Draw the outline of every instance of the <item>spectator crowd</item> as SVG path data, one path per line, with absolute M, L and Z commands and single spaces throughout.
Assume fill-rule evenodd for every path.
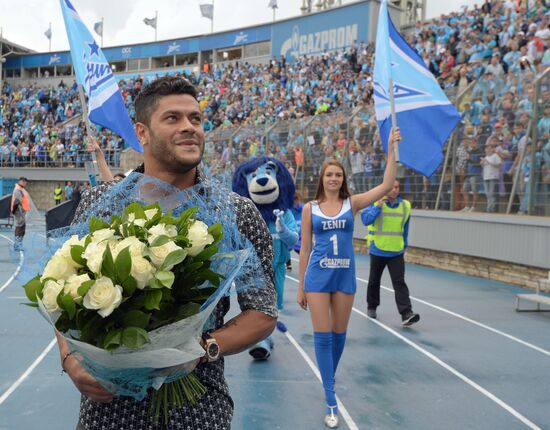
M 531 187 L 537 196 L 535 206 L 549 206 L 548 193 L 550 186 L 550 78 L 543 79 L 540 87 L 538 120 L 534 122 L 535 79 L 550 65 L 550 32 L 549 9 L 542 0 L 485 0 L 484 4 L 419 23 L 406 36 L 408 42 L 419 54 L 464 117 L 455 131 L 451 152 L 454 168 L 448 167 L 442 181 L 444 194 L 441 206 L 449 209 L 499 211 L 508 200 L 515 181 L 518 200 L 513 208 L 520 213 L 527 212 Z M 374 45 L 358 42 L 345 51 L 325 53 L 315 57 L 301 57 L 292 62 L 277 57 L 264 64 L 239 63 L 212 65 L 186 77 L 199 87 L 199 102 L 204 115 L 204 128 L 208 132 L 206 162 L 213 171 L 231 169 L 241 161 L 264 154 L 280 157 L 301 184 L 314 184 L 322 162 L 328 158 L 340 158 L 349 169 L 351 187 L 358 193 L 380 182 L 385 163 L 374 116 L 372 76 Z M 26 165 L 79 166 L 88 158 L 83 144 L 84 130 L 81 123 L 65 123 L 81 111 L 76 86 L 62 83 L 56 88 L 40 88 L 36 85 L 13 89 L 7 82 L 3 87 L 0 102 L 0 166 Z M 443 172 L 441 168 L 432 178 L 425 178 L 403 167 L 400 173 L 416 207 L 433 208 Z M 123 141 L 107 130 L 98 130 L 99 142 L 110 164 L 118 163 Z M 143 77 L 138 76 L 118 82 L 131 118 L 135 116 L 133 101 L 143 85 Z M 527 132 L 535 126 L 539 139 L 532 143 Z M 455 207 L 449 207 L 452 193 Z

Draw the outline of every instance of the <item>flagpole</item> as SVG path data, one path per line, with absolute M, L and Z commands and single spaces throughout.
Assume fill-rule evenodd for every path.
M 103 49 L 104 43 L 104 37 L 103 39 L 104 31 L 104 17 L 102 17 L 101 24 L 102 22 L 101 27 L 101 31 L 102 29 L 101 36 L 101 46 Z
M 49 24 L 49 36 L 50 34 L 49 41 L 49 52 L 51 52 L 51 39 L 52 35 L 51 30 L 51 21 Z
M 158 20 L 158 11 L 155 11 L 155 28 L 154 26 L 155 30 L 155 43 L 157 40 L 157 36 Z
M 212 11 L 211 28 L 211 33 L 213 33 L 214 14 L 214 0 L 212 0 Z
M 79 83 L 78 89 L 80 101 L 82 108 L 82 113 L 86 128 L 87 135 L 88 139 L 93 138 L 93 133 L 91 125 L 88 115 L 88 110 L 86 101 L 83 87 Z M 98 171 L 97 166 L 97 158 L 94 150 L 91 152 L 92 162 L 94 166 L 94 171 L 96 172 Z
M 88 116 L 87 105 L 84 92 L 82 85 L 79 84 L 78 87 L 79 96 L 82 107 L 83 114 L 82 112 L 84 122 L 86 127 L 87 135 L 91 137 L 92 135 L 92 129 L 90 121 Z
M 273 12 L 273 22 L 275 22 L 276 18 L 276 8 L 272 8 Z
M 389 90 L 390 100 L 391 112 L 392 124 L 392 128 L 396 128 L 397 126 L 395 106 L 394 97 L 394 85 L 393 80 L 390 76 L 389 81 Z M 399 142 L 395 142 L 394 146 L 395 158 L 396 162 L 400 162 L 399 155 Z

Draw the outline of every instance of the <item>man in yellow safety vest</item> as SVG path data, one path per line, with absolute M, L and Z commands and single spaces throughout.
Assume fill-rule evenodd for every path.
M 393 188 L 384 198 L 363 210 L 361 216 L 363 223 L 368 226 L 368 233 L 367 240 L 370 256 L 370 272 L 367 293 L 367 313 L 369 317 L 376 318 L 376 309 L 380 303 L 380 282 L 382 274 L 387 265 L 394 290 L 397 307 L 402 319 L 403 326 L 409 326 L 420 320 L 419 314 L 413 312 L 408 288 L 405 282 L 405 272 L 404 253 L 407 246 L 407 242 L 411 205 L 409 201 L 403 199 L 399 196 L 400 184 L 396 179 Z
M 61 203 L 63 196 L 63 189 L 60 184 L 57 184 L 56 188 L 54 190 L 54 201 L 55 205 L 59 205 Z

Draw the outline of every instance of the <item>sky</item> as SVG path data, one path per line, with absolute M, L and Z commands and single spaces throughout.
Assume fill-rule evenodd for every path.
M 201 16 L 199 5 L 213 0 L 70 0 L 91 31 L 94 23 L 104 18 L 104 46 L 115 46 L 154 41 L 154 29 L 142 23 L 145 17 L 153 18 L 158 10 L 158 40 L 178 38 L 210 33 L 211 21 Z M 51 51 L 61 51 L 70 49 L 66 37 L 59 0 L 0 0 L 0 25 L 3 37 L 15 43 L 39 52 L 49 52 L 49 40 L 43 35 L 52 23 Z M 270 22 L 274 19 L 272 11 L 268 6 L 269 0 L 214 0 L 214 32 L 227 30 Z M 427 0 L 427 17 L 432 18 L 441 14 L 459 10 L 462 5 L 472 6 L 477 3 L 482 4 L 483 0 Z M 276 11 L 276 19 L 281 19 L 299 16 L 302 0 L 278 0 L 279 7 Z M 343 0 L 344 5 L 353 1 Z

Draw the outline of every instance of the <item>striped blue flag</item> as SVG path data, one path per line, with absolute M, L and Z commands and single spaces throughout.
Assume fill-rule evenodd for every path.
M 101 50 L 69 0 L 60 0 L 63 15 L 71 50 L 72 61 L 78 84 L 82 85 L 88 98 L 88 116 L 91 122 L 100 125 L 113 131 L 120 135 L 131 148 L 139 152 L 143 152 L 126 109 L 120 92 L 111 70 L 110 66 Z
M 390 79 L 393 80 L 394 100 L 396 115 L 396 122 L 401 132 L 402 142 L 399 146 L 400 162 L 427 177 L 432 176 L 443 160 L 443 145 L 461 118 L 460 114 L 448 99 L 419 55 L 407 43 L 395 28 L 388 13 L 387 0 L 382 0 L 379 13 L 375 53 L 374 80 L 374 94 L 376 118 L 383 145 L 387 153 L 387 143 L 392 125 L 390 96 Z

